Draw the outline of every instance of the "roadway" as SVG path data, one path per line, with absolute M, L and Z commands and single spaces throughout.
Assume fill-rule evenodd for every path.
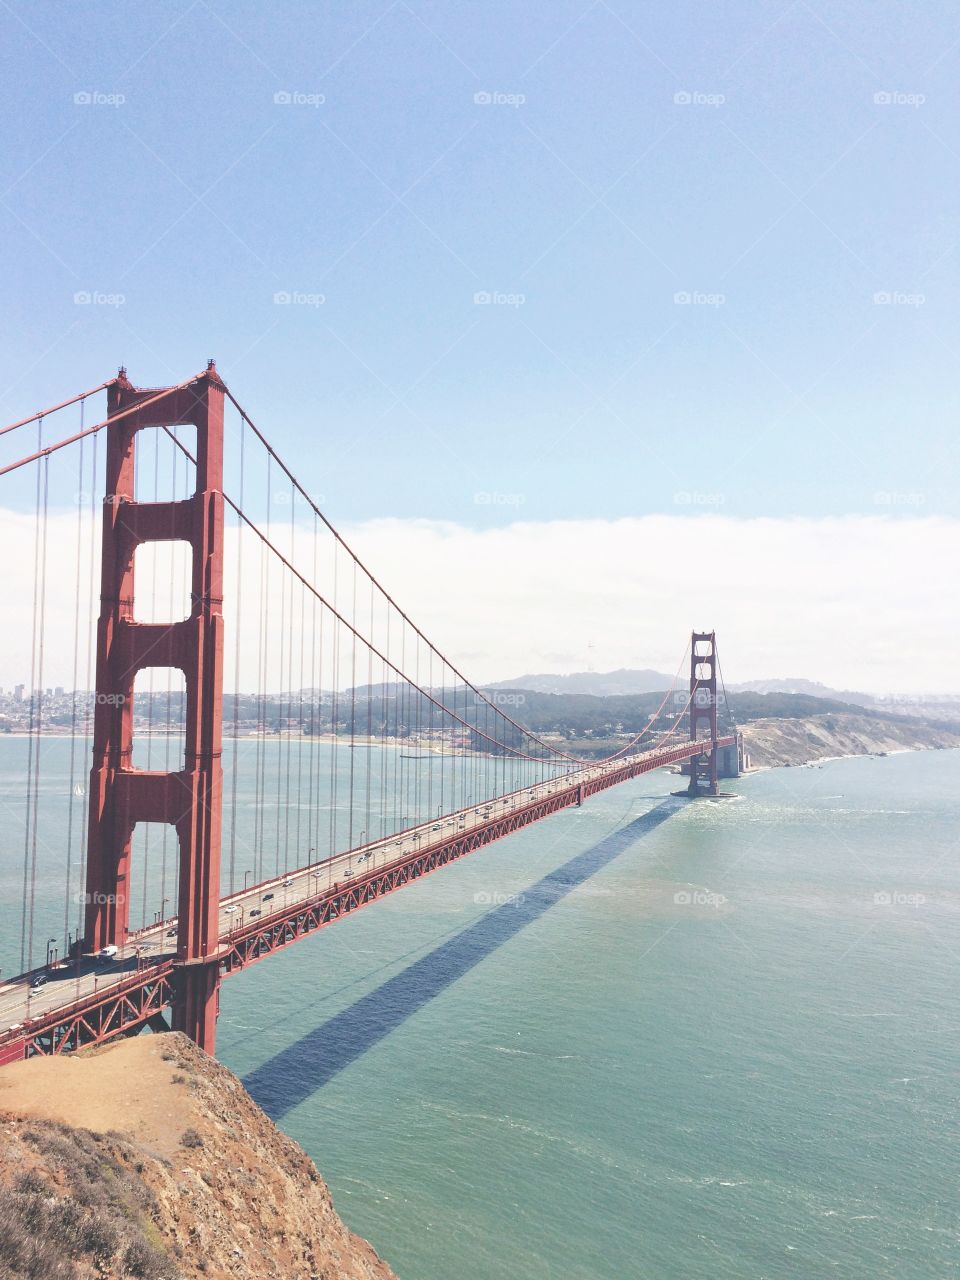
M 357 877 L 382 868 L 455 835 L 483 827 L 495 818 L 502 818 L 558 791 L 581 785 L 654 752 L 647 752 L 576 770 L 477 805 L 460 810 L 265 881 L 223 898 L 220 905 L 220 944 L 254 920 L 267 922 L 272 914 L 286 915 L 291 907 L 308 902 L 337 884 L 344 887 Z M 39 971 L 16 978 L 0 989 L 0 1035 L 98 993 L 107 993 L 121 981 L 176 955 L 176 917 L 129 935 L 128 940 L 113 960 L 106 962 L 90 955 L 48 971 L 47 982 L 35 990 L 29 984 Z

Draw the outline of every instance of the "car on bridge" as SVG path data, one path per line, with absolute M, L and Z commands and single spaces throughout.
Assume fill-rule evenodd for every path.
M 101 963 L 109 963 L 118 955 L 119 949 L 116 945 L 110 944 L 105 946 L 99 951 L 98 958 Z
M 48 976 L 44 973 L 39 973 L 33 977 L 30 983 L 31 989 L 35 990 L 45 985 L 48 981 Z

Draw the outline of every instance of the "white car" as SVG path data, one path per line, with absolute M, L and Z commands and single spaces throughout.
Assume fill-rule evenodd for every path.
M 232 914 L 237 913 L 240 909 L 237 905 L 232 905 L 224 908 L 225 914 Z
M 295 882 L 294 878 L 290 877 L 286 877 L 282 882 L 282 887 L 288 888 L 293 886 Z
M 110 961 L 118 954 L 119 948 L 115 945 L 110 944 L 110 945 L 105 946 L 99 951 L 98 956 L 101 961 Z

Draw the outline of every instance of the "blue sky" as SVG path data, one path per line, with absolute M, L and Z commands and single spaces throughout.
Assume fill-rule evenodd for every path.
M 7 421 L 110 375 L 121 361 L 143 385 L 181 380 L 214 355 L 224 376 L 337 521 L 412 516 L 483 528 L 515 520 L 592 519 L 722 509 L 727 516 L 956 515 L 958 91 L 960 11 L 941 3 L 730 3 L 662 6 L 558 0 L 549 4 L 378 2 L 258 5 L 220 0 L 66 6 L 37 0 L 3 6 L 6 130 L 0 208 L 6 254 L 0 412 Z

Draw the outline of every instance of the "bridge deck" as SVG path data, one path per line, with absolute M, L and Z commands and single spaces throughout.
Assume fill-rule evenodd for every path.
M 584 768 L 440 818 L 247 888 L 221 900 L 219 960 L 225 977 L 401 887 L 477 849 L 608 788 L 655 769 L 681 762 L 703 751 L 703 744 L 686 744 Z M 175 919 L 134 933 L 115 961 L 105 965 L 90 955 L 50 973 L 48 983 L 34 992 L 29 985 L 34 974 L 20 975 L 0 990 L 0 1064 L 37 1053 L 63 1052 L 132 1032 L 157 1019 L 171 1001 L 176 969 Z M 733 746 L 734 737 L 723 737 L 717 746 Z

